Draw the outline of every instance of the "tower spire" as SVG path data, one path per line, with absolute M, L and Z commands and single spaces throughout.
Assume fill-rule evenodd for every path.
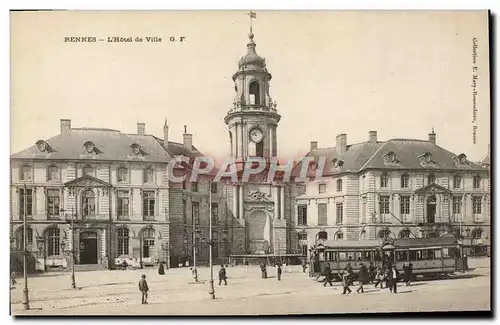
M 255 19 L 256 19 L 256 13 L 255 13 L 251 11 L 248 14 L 250 18 L 250 35 L 253 35 L 252 26 L 252 20 Z

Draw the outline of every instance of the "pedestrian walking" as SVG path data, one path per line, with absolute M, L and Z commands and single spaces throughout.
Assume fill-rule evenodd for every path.
M 324 273 L 325 273 L 324 286 L 325 288 L 328 282 L 331 286 L 333 286 L 332 281 L 332 273 L 331 268 L 329 263 L 327 263 L 325 267 Z
M 350 288 L 349 287 L 350 282 L 349 275 L 349 271 L 345 268 L 344 267 L 342 274 L 342 279 L 343 293 L 341 294 L 346 294 L 346 293 L 350 294 L 352 292 Z
M 389 287 L 391 292 L 395 294 L 397 294 L 397 284 L 399 276 L 399 272 L 397 270 L 395 265 L 393 265 L 392 268 L 389 273 Z
M 346 271 L 347 270 L 349 274 L 348 277 L 349 281 L 349 285 L 353 285 L 353 272 L 352 267 L 350 263 L 347 263 L 346 267 Z
M 391 276 L 392 266 L 388 267 L 386 267 L 384 276 L 385 284 L 386 288 L 390 288 L 390 282 Z
M 266 265 L 263 261 L 260 266 L 262 278 L 266 279 L 267 278 L 267 274 Z
M 302 264 L 303 273 L 306 273 L 307 266 L 307 262 L 308 261 L 304 260 L 303 259 Z
M 142 294 L 142 304 L 148 304 L 148 302 L 147 301 L 149 288 L 146 279 L 146 275 L 144 274 L 142 274 L 140 281 L 139 279 L 138 287 Z
M 373 262 L 370 262 L 369 269 L 368 267 L 369 273 L 369 281 L 372 282 L 376 280 L 376 268 L 373 264 Z
M 377 270 L 376 276 L 375 279 L 375 286 L 373 287 L 377 288 L 377 287 L 380 283 L 380 288 L 383 289 L 383 285 L 385 277 L 385 274 L 383 270 L 379 267 Z
M 11 285 L 13 285 L 17 284 L 16 277 L 16 272 L 14 271 L 12 271 L 11 276 Z
M 245 259 L 244 262 L 245 268 L 245 272 L 248 273 L 249 263 L 247 259 Z
M 221 267 L 219 271 L 219 285 L 221 285 L 222 281 L 224 281 L 224 285 L 227 285 L 227 277 L 226 270 L 224 266 L 225 265 L 221 265 Z
M 409 263 L 408 267 L 407 265 L 408 273 L 408 280 L 406 281 L 406 285 L 409 286 L 411 285 L 411 283 L 413 276 L 413 264 L 411 263 Z
M 356 291 L 359 293 L 364 293 L 364 289 L 363 286 L 364 284 L 369 282 L 369 275 L 368 270 L 365 265 L 361 264 L 359 273 L 358 274 L 359 287 L 358 288 Z
M 402 269 L 403 267 L 403 279 L 407 287 L 409 285 L 410 279 L 410 269 L 409 265 L 403 264 Z
M 165 273 L 164 269 L 163 262 L 161 262 L 159 263 L 158 274 L 160 275 L 164 275 Z
M 282 271 L 281 265 L 278 265 L 277 272 L 278 281 L 281 281 Z

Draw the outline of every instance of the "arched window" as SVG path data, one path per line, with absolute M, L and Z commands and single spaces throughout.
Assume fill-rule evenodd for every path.
M 366 231 L 364 230 L 362 231 L 361 232 L 359 236 L 359 240 L 365 240 L 366 236 Z
M 82 213 L 83 217 L 88 217 L 95 216 L 96 208 L 95 193 L 91 190 L 87 190 L 83 192 L 82 197 Z
M 129 230 L 126 228 L 122 228 L 117 231 L 118 256 L 119 255 L 128 255 L 129 253 Z
M 461 177 L 459 175 L 455 175 L 453 179 L 453 187 L 454 189 L 458 189 L 461 188 Z
M 212 248 L 212 258 L 218 258 L 219 254 L 219 236 L 217 232 L 215 231 L 213 231 L 212 234 L 212 239 L 213 243 Z
M 409 175 L 406 173 L 405 173 L 401 175 L 401 188 L 408 188 L 409 186 Z
M 154 251 L 155 241 L 155 230 L 152 228 L 147 228 L 142 231 L 142 238 L 143 246 L 142 255 L 145 259 L 146 258 L 152 257 Z
M 252 81 L 249 86 L 250 102 L 250 104 L 260 105 L 260 86 L 258 82 L 256 81 Z
M 16 249 L 20 251 L 24 250 L 24 229 L 25 228 L 21 227 L 16 231 Z M 27 235 L 26 236 L 27 240 L 26 245 L 27 243 L 26 249 L 30 251 L 33 243 L 33 232 L 32 228 L 28 227 L 27 227 L 26 231 Z
M 339 233 L 338 231 L 335 235 L 335 240 L 343 240 L 343 233 L 339 231 Z
M 123 167 L 121 167 L 118 169 L 117 178 L 117 182 L 121 183 L 122 182 L 127 182 L 128 178 L 128 172 L 127 168 Z
M 390 230 L 386 229 L 384 229 L 379 232 L 379 238 L 389 238 L 391 237 L 391 233 Z
M 47 255 L 50 256 L 55 256 L 60 255 L 60 230 L 57 228 L 53 227 L 48 230 L 47 235 Z
M 382 173 L 380 180 L 380 187 L 383 188 L 387 188 L 388 186 L 388 177 L 387 173 Z
M 434 174 L 430 174 L 429 176 L 428 174 L 428 185 L 433 184 L 436 182 L 436 178 Z
M 400 233 L 400 238 L 410 238 L 410 231 L 406 229 L 404 231 L 403 229 Z

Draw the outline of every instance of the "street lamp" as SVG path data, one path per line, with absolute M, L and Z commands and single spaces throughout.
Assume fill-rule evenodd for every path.
M 23 264 L 24 278 L 23 301 L 23 305 L 25 310 L 30 310 L 29 301 L 28 281 L 27 272 L 27 266 L 28 268 L 27 257 L 28 253 L 27 246 L 27 187 L 24 183 L 24 196 L 23 209 L 24 207 L 23 216 Z
M 210 249 L 209 254 L 210 272 L 209 293 L 210 294 L 212 299 L 215 299 L 215 293 L 213 275 L 213 248 L 212 225 L 212 195 L 211 191 L 212 183 L 213 182 L 209 181 L 209 233 L 209 239 Z
M 75 278 L 74 265 L 75 256 L 74 253 L 75 253 L 74 248 L 66 250 L 65 249 L 66 244 L 64 240 L 60 243 L 60 244 L 62 252 L 68 256 L 68 257 L 72 257 L 72 265 L 71 284 L 72 288 L 76 288 Z

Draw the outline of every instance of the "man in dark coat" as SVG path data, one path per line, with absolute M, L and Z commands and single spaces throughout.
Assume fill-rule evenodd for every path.
M 408 276 L 406 280 L 406 275 L 405 277 L 406 285 L 409 286 L 411 285 L 411 283 L 413 275 L 413 265 L 411 262 L 407 267 Z
M 347 263 L 346 268 L 347 272 L 349 273 L 348 277 L 349 285 L 353 285 L 353 280 L 354 282 L 353 275 L 354 275 L 353 272 L 352 267 L 350 263 Z
M 160 275 L 164 275 L 165 273 L 164 269 L 163 262 L 160 262 L 158 270 L 158 274 Z
M 280 263 L 279 265 L 278 263 L 277 272 L 278 281 L 281 281 L 282 269 Z
M 267 277 L 267 273 L 266 266 L 264 262 L 262 262 L 260 266 L 261 270 L 262 278 L 266 279 Z
M 144 274 L 142 274 L 140 281 L 139 279 L 138 287 L 142 294 L 142 304 L 147 304 L 148 293 L 149 289 L 146 279 L 146 275 Z
M 359 288 L 356 290 L 359 294 L 361 290 L 361 293 L 365 292 L 364 291 L 363 284 L 368 283 L 369 281 L 369 276 L 368 271 L 365 265 L 361 264 L 360 270 L 358 274 Z
M 303 273 L 305 273 L 307 268 L 307 261 L 305 260 L 303 260 L 302 265 Z
M 224 282 L 224 284 L 227 285 L 227 281 L 226 268 L 225 270 L 224 265 L 221 265 L 221 267 L 219 271 L 219 284 L 220 286 L 223 280 Z
M 397 294 L 397 284 L 399 276 L 399 272 L 397 270 L 395 265 L 393 265 L 391 269 L 389 271 L 389 287 L 391 292 L 395 294 Z
M 325 288 L 328 282 L 331 286 L 333 286 L 332 281 L 332 273 L 329 262 L 327 263 L 324 270 L 325 275 L 324 284 Z
M 375 281 L 376 273 L 376 268 L 373 264 L 373 262 L 370 262 L 369 269 L 368 267 L 369 272 L 369 276 L 370 282 L 371 282 Z

